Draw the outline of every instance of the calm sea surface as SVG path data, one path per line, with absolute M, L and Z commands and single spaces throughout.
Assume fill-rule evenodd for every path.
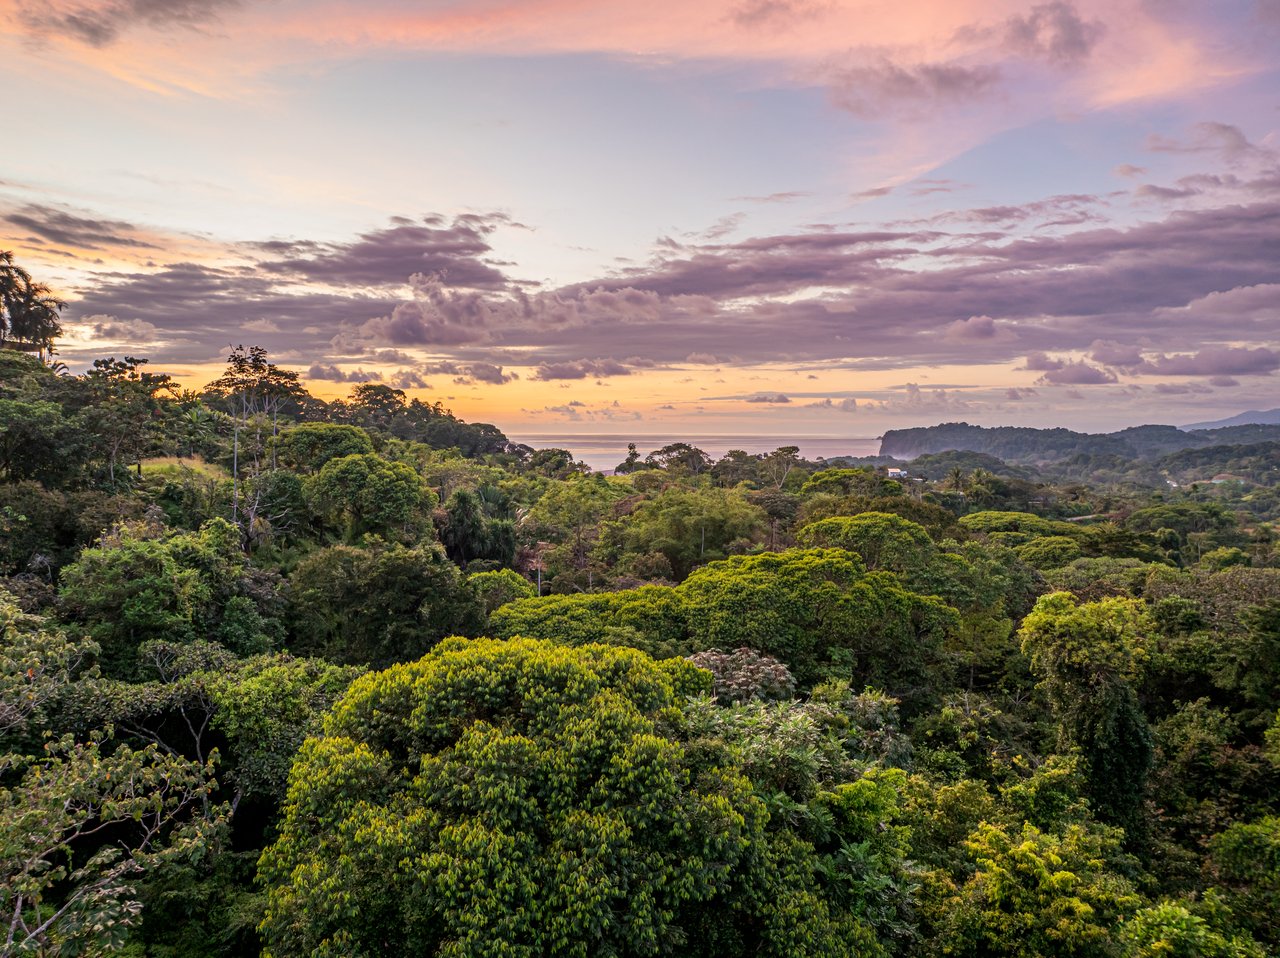
M 742 450 L 751 454 L 768 453 L 782 446 L 798 445 L 802 457 L 813 460 L 846 456 L 867 456 L 877 454 L 881 442 L 878 437 L 681 435 L 661 436 L 642 436 L 622 434 L 565 435 L 561 434 L 510 435 L 513 441 L 527 444 L 535 448 L 562 448 L 570 450 L 576 459 L 584 461 L 595 470 L 611 470 L 626 458 L 628 442 L 635 442 L 642 457 L 655 450 L 674 442 L 686 442 L 703 450 L 714 459 L 720 458 L 730 450 Z

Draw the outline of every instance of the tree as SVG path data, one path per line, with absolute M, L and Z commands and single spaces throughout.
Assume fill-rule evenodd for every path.
M 531 451 L 524 465 L 526 471 L 532 474 L 560 480 L 570 479 L 575 475 L 590 475 L 590 468 L 584 463 L 575 461 L 572 454 L 569 450 L 557 448 L 545 448 Z
M 249 447 L 251 477 L 262 469 L 262 457 L 266 450 L 263 435 L 265 424 L 269 422 L 272 438 L 279 433 L 279 415 L 286 406 L 304 404 L 310 397 L 300 383 L 298 372 L 283 369 L 268 361 L 265 348 L 258 346 L 245 347 L 241 344 L 233 349 L 227 360 L 227 368 L 223 375 L 205 386 L 205 396 L 226 403 L 234 418 L 232 461 L 233 489 L 233 523 L 239 523 L 241 510 L 246 512 L 246 521 L 251 523 L 256 514 L 256 501 L 241 502 L 240 486 L 241 456 L 241 434 L 253 425 L 253 441 Z
M 783 446 L 764 456 L 760 463 L 760 472 L 765 481 L 776 490 L 781 490 L 794 469 L 801 463 L 798 446 Z
M 1070 825 L 1060 836 L 1046 833 L 1027 823 L 1018 829 L 983 823 L 965 844 L 977 868 L 961 890 L 945 935 L 947 954 L 996 958 L 1111 958 L 1116 952 L 1113 930 L 1121 917 L 1133 913 L 1140 901 L 1128 881 L 1105 868 L 1105 859 L 1115 851 L 1116 837 Z
M 484 623 L 484 610 L 477 592 L 467 587 L 457 567 L 447 559 L 438 545 L 412 548 L 375 542 L 370 550 L 339 545 L 314 552 L 299 564 L 290 580 L 293 635 L 289 648 L 296 653 L 320 656 L 339 663 L 382 666 L 419 657 L 447 635 L 476 634 Z
M 696 565 L 725 557 L 735 543 L 748 544 L 761 535 L 768 521 L 763 509 L 752 504 L 741 490 L 709 487 L 690 489 L 672 487 L 662 491 L 655 498 L 640 503 L 620 524 L 621 542 L 626 551 L 643 554 L 657 552 L 666 556 L 677 579 L 683 579 Z
M 983 511 L 963 516 L 959 519 L 959 524 L 971 532 L 978 534 L 1009 533 L 1023 533 L 1027 539 L 1037 536 L 1045 536 L 1054 534 L 1054 524 L 1043 518 L 1029 513 L 996 511 Z M 1064 522 L 1057 525 L 1069 525 Z
M 800 500 L 797 496 L 777 490 L 765 490 L 750 494 L 749 502 L 763 509 L 769 520 L 770 526 L 768 547 L 770 551 L 776 551 L 779 544 L 779 526 L 788 527 L 795 518 L 800 506 Z
M 689 660 L 699 667 L 711 672 L 714 678 L 713 693 L 718 701 L 729 705 L 754 700 L 764 701 L 792 699 L 795 692 L 795 680 L 785 665 L 777 659 L 758 653 L 747 647 L 742 647 L 730 653 L 712 649 L 689 656 Z
M 162 754 L 154 745 L 137 751 L 125 745 L 110 747 L 101 732 L 82 744 L 67 736 L 48 744 L 41 758 L 2 757 L 3 768 L 15 784 L 0 788 L 0 912 L 5 916 L 3 954 L 97 954 L 119 950 L 141 912 L 137 882 L 175 862 L 201 857 L 214 841 L 225 817 L 220 807 L 201 813 L 212 787 L 213 768 Z
M 763 456 L 756 454 L 750 454 L 743 450 L 731 449 L 712 466 L 711 474 L 716 484 L 730 489 L 742 483 L 746 483 L 753 488 L 758 488 Z
M 339 707 L 324 739 L 307 742 L 293 779 L 281 838 L 262 858 L 271 897 L 264 929 L 274 954 L 434 951 L 448 941 L 458 955 L 484 954 L 501 944 L 515 953 L 647 953 L 673 937 L 687 907 L 709 899 L 744 854 L 746 835 L 761 828 L 764 815 L 741 780 L 724 771 L 707 779 L 708 794 L 698 794 L 680 746 L 661 737 L 653 712 L 676 704 L 677 687 L 697 688 L 694 670 L 647 663 L 639 653 L 611 650 L 571 650 L 516 640 L 507 644 L 451 642 L 426 659 L 359 682 Z M 359 904 L 361 922 L 338 921 L 331 900 L 336 877 Z M 702 823 L 693 831 L 712 843 L 699 852 L 680 839 L 676 822 Z M 359 846 L 344 847 L 331 836 L 354 833 L 355 817 L 361 819 Z M 542 705 L 535 715 L 518 704 L 530 696 Z M 375 726 L 364 716 L 387 715 Z M 350 789 L 358 780 L 361 800 Z
M 626 458 L 615 469 L 616 474 L 629 474 L 637 471 L 645 467 L 641 460 L 640 454 L 637 449 L 636 443 L 630 442 L 628 445 L 628 452 Z
M 102 664 L 109 674 L 129 677 L 137 665 L 137 651 L 144 642 L 156 640 L 184 643 L 200 638 L 219 640 L 234 652 L 245 655 L 266 650 L 279 641 L 279 626 L 268 609 L 274 598 L 270 584 L 255 577 L 239 547 L 239 534 L 225 519 L 213 519 L 194 532 L 169 533 L 145 524 L 123 524 L 102 538 L 97 546 L 83 550 L 76 562 L 63 569 L 60 593 L 65 614 L 73 621 L 83 623 L 102 648 Z
M 327 528 L 339 533 L 345 542 L 354 542 L 367 533 L 385 537 L 413 540 L 430 528 L 427 522 L 428 514 L 436 505 L 435 495 L 410 466 L 368 454 L 355 454 L 330 460 L 314 475 L 304 480 L 303 491 L 309 509 Z
M 189 457 L 194 458 L 200 450 L 204 450 L 216 434 L 217 415 L 208 408 L 198 396 L 184 391 L 179 400 L 179 413 L 175 425 L 175 445 L 178 458 Z
M 0 474 L 8 483 L 29 479 L 52 481 L 64 478 L 72 465 L 74 449 L 68 449 L 71 428 L 58 404 L 44 401 L 24 401 L 0 398 Z
M 820 548 L 841 548 L 857 553 L 870 571 L 884 570 L 902 573 L 913 573 L 931 562 L 937 551 L 926 530 L 915 523 L 893 514 L 877 512 L 868 512 L 851 517 L 835 517 L 808 524 L 798 531 L 797 540 L 803 545 Z
M 303 423 L 284 430 L 274 441 L 274 447 L 283 466 L 304 473 L 313 473 L 319 471 L 330 460 L 350 455 L 374 453 L 373 445 L 367 433 L 358 427 L 334 423 Z
M 466 584 L 480 599 L 487 615 L 504 605 L 517 599 L 532 598 L 536 593 L 534 585 L 523 576 L 511 569 L 503 569 L 475 573 L 467 576 Z
M 454 492 L 444 506 L 445 520 L 440 530 L 441 540 L 452 559 L 464 567 L 473 560 L 485 560 L 511 566 L 515 558 L 515 532 L 511 521 L 503 519 L 491 519 L 487 514 L 484 500 L 478 492 L 462 489 Z
M 910 701 L 913 706 L 943 690 L 941 639 L 956 620 L 954 611 L 939 601 L 907 591 L 893 576 L 866 572 L 853 554 L 837 550 L 798 550 L 734 557 L 696 569 L 675 591 L 684 604 L 686 629 L 695 649 L 748 647 L 781 660 L 792 671 L 800 688 L 808 688 L 826 679 L 847 680 L 858 690 L 870 685 Z
M 551 484 L 529 511 L 526 524 L 537 537 L 554 543 L 557 547 L 549 557 L 553 569 L 559 572 L 566 568 L 575 572 L 588 572 L 588 587 L 592 570 L 592 553 L 600 532 L 601 523 L 612 514 L 616 503 L 625 497 L 627 489 L 599 475 L 572 475 L 565 481 Z
M 869 685 L 903 696 L 913 707 L 939 693 L 946 683 L 941 639 L 956 620 L 955 612 L 938 600 L 909 592 L 891 574 L 867 574 L 855 556 L 839 550 L 790 550 L 786 552 L 734 557 L 702 567 L 676 587 L 647 586 L 605 594 L 550 596 L 515 601 L 493 612 L 488 626 L 499 635 L 540 637 L 569 644 L 604 642 L 632 645 L 659 656 L 686 655 L 711 649 L 748 648 L 782 661 L 805 690 L 827 679 L 847 680 L 860 689 Z
M 166 393 L 172 394 L 176 388 L 167 374 L 155 374 L 142 370 L 149 360 L 126 356 L 122 361 L 112 358 L 95 360 L 92 367 L 82 378 L 88 403 L 76 416 L 76 424 L 89 441 L 91 459 L 105 464 L 110 488 L 118 483 L 117 467 L 135 465 L 141 470 L 141 459 L 160 441 L 163 427 L 162 396 Z
M 1223 887 L 1230 903 L 1241 924 L 1273 951 L 1280 946 L 1280 816 L 1268 815 L 1255 821 L 1235 823 L 1209 841 L 1209 867 L 1216 883 Z
M 712 465 L 712 459 L 702 450 L 685 442 L 676 442 L 649 453 L 645 460 L 645 467 L 654 468 L 692 475 L 697 475 L 709 471 Z
M 57 700 L 75 678 L 80 669 L 98 650 L 96 644 L 84 639 L 70 639 L 62 631 L 49 627 L 44 617 L 23 614 L 9 593 L 0 590 L 0 737 L 28 726 L 43 727 L 46 709 Z
M 807 498 L 818 495 L 858 496 L 871 497 L 880 494 L 882 481 L 871 468 L 830 468 L 817 471 L 808 477 L 801 488 L 800 495 Z
M 305 736 L 318 729 L 324 713 L 363 669 L 275 652 L 238 659 L 216 643 L 198 642 L 180 645 L 161 641 L 146 643 L 141 650 L 142 665 L 137 683 L 89 676 L 67 694 L 66 710 L 79 722 L 92 723 L 156 746 L 166 754 L 183 756 L 205 766 L 219 760 L 220 795 L 227 798 L 228 816 L 235 813 L 246 796 L 270 803 L 283 800 L 289 767 Z
M 12 251 L 0 251 L 0 348 L 10 345 L 20 348 L 34 348 L 41 360 L 53 356 L 55 340 L 61 333 L 60 314 L 67 304 L 54 296 L 49 286 L 34 281 L 28 272 L 14 263 Z
M 1042 536 L 1016 547 L 1016 552 L 1020 560 L 1037 569 L 1044 570 L 1061 568 L 1080 558 L 1082 554 L 1081 547 L 1076 539 L 1066 536 Z
M 315 954 L 586 955 L 817 956 L 879 953 L 867 929 L 822 894 L 810 850 L 784 827 L 770 836 L 765 806 L 725 749 L 707 741 L 688 749 L 681 741 L 684 696 L 707 688 L 706 674 L 684 661 L 654 662 L 637 651 L 599 647 L 565 648 L 537 641 L 446 641 L 422 660 L 357 680 L 318 738 L 307 741 L 293 772 L 279 840 L 261 857 L 260 874 L 269 891 L 263 933 L 275 958 Z
M 1245 633 L 1224 650 L 1225 668 L 1223 678 L 1229 676 L 1249 704 L 1269 717 L 1280 707 L 1280 599 L 1270 599 L 1244 611 L 1240 618 Z
M 1153 626 L 1140 601 L 1118 597 L 1080 605 L 1072 594 L 1059 592 L 1042 597 L 1023 622 L 1019 635 L 1034 672 L 1039 674 L 1059 724 L 1059 743 L 1062 748 L 1080 747 L 1087 765 L 1089 799 L 1102 819 L 1125 828 L 1133 838 L 1142 835 L 1141 807 L 1146 793 L 1146 779 L 1153 762 L 1154 742 L 1134 688 L 1147 653 L 1147 647 Z
M 1204 918 L 1178 902 L 1167 901 L 1138 910 L 1123 926 L 1120 936 L 1132 958 L 1265 958 L 1265 951 L 1249 935 L 1224 933 Z
M 404 391 L 380 383 L 361 383 L 351 390 L 350 407 L 364 423 L 374 428 L 384 430 L 389 429 L 393 420 L 406 408 L 406 395 Z

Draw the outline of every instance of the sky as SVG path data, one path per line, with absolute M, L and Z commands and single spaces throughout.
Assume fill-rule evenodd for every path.
M 258 344 L 327 399 L 374 380 L 447 405 L 465 419 L 495 423 L 510 435 L 871 437 L 891 428 L 955 421 L 1107 430 L 1147 422 L 1186 424 L 1280 404 L 1280 0 L 445 0 L 0 0 L 0 73 L 11 118 L 0 160 L 0 247 L 68 300 L 59 357 L 74 371 L 106 355 L 137 355 L 195 387 L 217 376 L 232 346 Z

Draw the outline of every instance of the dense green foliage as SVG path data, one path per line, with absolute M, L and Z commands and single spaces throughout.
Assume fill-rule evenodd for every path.
M 264 928 L 270 954 L 645 955 L 675 951 L 693 955 L 828 955 L 873 938 L 846 909 L 833 909 L 820 893 L 813 863 L 796 859 L 793 836 L 770 833 L 768 810 L 727 748 L 705 740 L 693 743 L 679 704 L 707 686 L 702 673 L 680 659 L 658 664 L 636 651 L 593 646 L 574 649 L 543 643 L 452 640 L 419 661 L 359 681 L 330 717 L 323 736 L 306 743 L 294 771 L 279 840 L 263 856 L 263 875 L 272 888 Z
M 81 376 L 58 374 L 32 350 L 0 349 L 0 900 L 7 954 L 254 955 L 548 955 L 1225 956 L 1255 958 L 1280 951 L 1280 508 L 1274 441 L 1250 426 L 1202 433 L 1145 426 L 1105 436 L 950 426 L 892 437 L 933 449 L 911 465 L 883 459 L 806 462 L 795 447 L 713 458 L 686 442 L 631 452 L 614 475 L 593 473 L 566 450 L 534 450 L 380 383 L 359 384 L 346 401 L 320 402 L 257 347 L 234 349 L 226 373 L 200 393 L 184 392 L 140 358 L 101 359 Z

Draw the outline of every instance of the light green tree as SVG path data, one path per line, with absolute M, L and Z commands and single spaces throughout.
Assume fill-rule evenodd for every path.
M 309 508 L 325 527 L 339 534 L 345 542 L 351 543 L 370 533 L 393 539 L 414 540 L 430 530 L 429 513 L 438 504 L 435 495 L 411 467 L 403 463 L 391 462 L 369 454 L 355 454 L 328 460 L 317 473 L 304 480 L 303 493 Z
M 260 873 L 270 892 L 263 930 L 269 955 L 447 954 L 454 956 L 629 956 L 670 954 L 799 956 L 879 953 L 866 927 L 825 899 L 814 876 L 811 848 L 786 834 L 768 835 L 766 806 L 723 749 L 681 744 L 683 697 L 709 688 L 709 676 L 686 661 L 654 662 L 637 651 L 596 646 L 569 648 L 535 641 L 454 640 L 419 661 L 359 679 L 325 725 L 324 736 L 307 741 L 293 771 L 279 839 L 262 856 Z
M 1134 912 L 1141 903 L 1130 882 L 1105 867 L 1105 859 L 1115 851 L 1116 837 L 1072 825 L 1060 835 L 1046 833 L 1029 824 L 1016 828 L 983 823 L 966 843 L 976 870 L 961 888 L 940 948 L 943 954 L 991 958 L 1112 958 L 1117 952 L 1114 929 L 1121 918 Z
M 927 532 L 922 526 L 896 515 L 882 512 L 867 512 L 855 516 L 829 518 L 810 523 L 797 532 L 797 541 L 802 545 L 818 548 L 840 548 L 858 553 L 868 569 L 908 573 L 921 569 L 932 561 L 937 551 Z

